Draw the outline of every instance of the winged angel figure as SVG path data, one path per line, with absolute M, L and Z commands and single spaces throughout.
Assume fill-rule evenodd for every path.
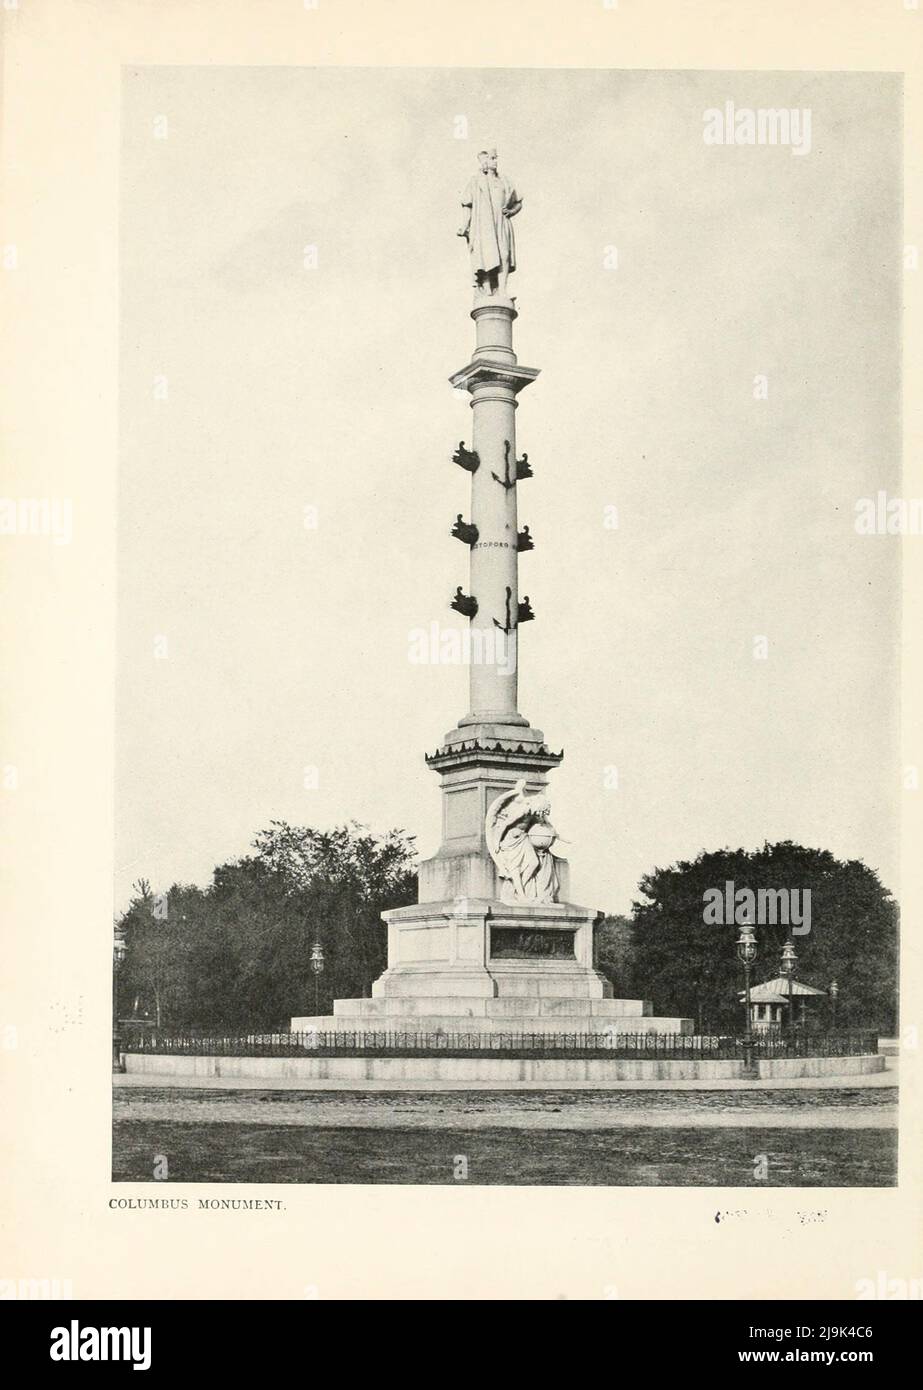
M 501 878 L 501 901 L 512 904 L 526 902 L 557 902 L 559 879 L 556 856 L 552 854 L 551 847 L 559 837 L 550 820 L 550 802 L 542 794 L 528 795 L 525 790 L 527 781 L 521 779 L 509 790 L 497 797 L 488 808 L 485 825 L 487 846 Z

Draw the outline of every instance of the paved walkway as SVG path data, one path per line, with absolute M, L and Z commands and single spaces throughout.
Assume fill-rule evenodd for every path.
M 858 1106 L 810 1105 L 795 1109 L 781 1102 L 755 1107 L 746 1104 L 708 1108 L 687 1100 L 655 1108 L 644 1104 L 627 1106 L 608 1096 L 602 1104 L 572 1103 L 558 1107 L 536 1096 L 532 1102 L 513 1106 L 497 1103 L 501 1098 L 494 1093 L 488 1105 L 454 1095 L 401 1097 L 405 1104 L 395 1104 L 395 1097 L 372 1096 L 298 1099 L 269 1096 L 188 1093 L 168 1098 L 124 1091 L 117 1097 L 116 1117 L 119 1122 L 208 1123 L 324 1128 L 401 1129 L 465 1129 L 611 1130 L 644 1128 L 825 1129 L 849 1130 L 894 1128 L 897 1124 L 897 1105 L 886 1103 Z
M 889 1057 L 886 1061 L 886 1070 L 880 1073 L 853 1076 L 751 1080 L 631 1080 L 602 1084 L 597 1081 L 579 1081 L 555 1084 L 544 1081 L 509 1081 L 379 1080 L 314 1080 L 279 1078 L 218 1078 L 130 1073 L 113 1075 L 113 1085 L 118 1088 L 154 1088 L 243 1091 L 356 1092 L 502 1092 L 653 1091 L 731 1091 L 846 1090 L 896 1087 L 898 1083 L 897 1059 Z
M 233 1124 L 261 1128 L 404 1130 L 409 1129 L 606 1131 L 624 1129 L 703 1129 L 868 1130 L 895 1129 L 898 1122 L 896 1066 L 892 1065 L 882 1074 L 849 1078 L 807 1078 L 759 1081 L 633 1081 L 610 1087 L 586 1082 L 567 1085 L 421 1082 L 411 1083 L 299 1082 L 133 1075 L 114 1076 L 113 1117 L 120 1128 L 140 1123 L 159 1125 Z

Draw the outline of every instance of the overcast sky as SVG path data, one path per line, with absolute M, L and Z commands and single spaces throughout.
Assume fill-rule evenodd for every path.
M 408 633 L 431 622 L 464 625 L 446 606 L 467 573 L 467 553 L 447 532 L 468 501 L 468 477 L 449 462 L 471 414 L 446 381 L 473 351 L 467 252 L 457 236 L 460 192 L 488 142 L 525 200 L 517 225 L 518 360 L 543 372 L 521 397 L 516 433 L 536 472 L 520 493 L 520 515 L 537 541 L 519 569 L 537 616 L 521 639 L 520 709 L 566 757 L 550 781 L 554 823 L 569 842 L 574 900 L 613 911 L 628 909 L 642 873 L 702 850 L 788 838 L 866 861 L 897 891 L 899 541 L 855 533 L 856 499 L 899 490 L 900 79 L 891 75 L 169 68 L 126 71 L 123 115 L 121 420 L 117 907 L 137 879 L 207 883 L 214 865 L 242 854 L 271 818 L 326 828 L 353 817 L 380 831 L 403 826 L 430 855 L 440 838 L 439 782 L 422 761 L 467 709 L 467 671 L 410 663 Z M 730 100 L 739 107 L 811 108 L 811 149 L 706 146 L 702 113 Z M 319 786 L 305 789 L 305 767 L 317 767 Z

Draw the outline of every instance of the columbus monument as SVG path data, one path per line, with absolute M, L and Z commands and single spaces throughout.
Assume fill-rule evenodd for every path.
M 469 708 L 425 761 L 441 780 L 443 840 L 435 855 L 420 864 L 418 904 L 387 911 L 388 965 L 367 998 L 335 1001 L 333 1016 L 293 1018 L 292 1029 L 537 1033 L 692 1032 L 691 1020 L 653 1017 L 646 1001 L 613 998 L 613 987 L 597 969 L 595 936 L 603 913 L 570 902 L 567 860 L 560 856 L 546 791 L 548 775 L 563 759 L 518 709 L 519 630 L 534 617 L 528 595 L 520 599 L 519 556 L 534 549 L 529 525 L 520 526 L 520 491 L 534 475 L 526 452 L 519 456 L 516 429 L 519 395 L 539 377 L 539 369 L 518 363 L 512 343 L 517 309 L 507 283 L 517 264 L 513 220 L 524 204 L 511 179 L 498 171 L 496 150 L 479 153 L 477 170 L 463 192 L 460 235 L 467 243 L 473 292 L 474 350 L 470 361 L 448 378 L 452 386 L 469 394 L 472 414 L 470 446 L 461 440 L 451 458 L 470 480 L 470 519 L 459 512 L 449 534 L 468 551 L 467 591 L 459 584 L 449 606 L 470 622 Z

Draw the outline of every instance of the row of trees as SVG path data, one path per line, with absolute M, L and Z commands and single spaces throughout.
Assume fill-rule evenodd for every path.
M 217 868 L 208 889 L 178 884 L 157 895 L 145 880 L 137 884 L 132 902 L 117 923 L 128 947 L 118 982 L 121 1016 L 146 1016 L 168 1028 L 281 1029 L 293 1015 L 314 1012 L 314 979 L 309 962 L 313 942 L 322 942 L 326 967 L 320 979 L 320 1012 L 329 1011 L 333 998 L 368 995 L 373 980 L 385 969 L 387 953 L 381 910 L 415 901 L 414 840 L 397 830 L 381 837 L 354 823 L 326 832 L 274 822 L 254 840 L 253 854 Z
M 254 840 L 253 854 L 216 868 L 209 888 L 177 884 L 159 895 L 143 880 L 117 924 L 128 950 L 119 977 L 119 1015 L 149 1018 L 167 1029 L 281 1030 L 293 1015 L 314 1012 L 315 979 L 309 964 L 314 941 L 322 943 L 326 967 L 319 981 L 319 1012 L 329 1012 L 334 998 L 366 995 L 386 964 L 386 934 L 380 912 L 416 901 L 415 842 L 400 830 L 379 836 L 354 823 L 326 832 L 274 822 Z M 704 852 L 693 861 L 655 869 L 643 878 L 630 917 L 608 917 L 600 930 L 600 965 L 619 997 L 652 999 L 657 1014 L 690 1016 L 711 1032 L 740 1026 L 741 971 L 735 952 L 738 924 L 707 925 L 703 919 L 704 894 L 731 882 L 738 888 L 794 888 L 811 893 L 810 932 L 795 937 L 798 978 L 825 990 L 834 977 L 841 987 L 838 1025 L 895 1031 L 898 958 L 898 908 L 872 870 L 858 861 L 837 861 L 830 853 L 783 842 L 755 850 Z M 775 977 L 788 928 L 782 923 L 755 926 L 760 951 L 753 972 L 754 982 Z

